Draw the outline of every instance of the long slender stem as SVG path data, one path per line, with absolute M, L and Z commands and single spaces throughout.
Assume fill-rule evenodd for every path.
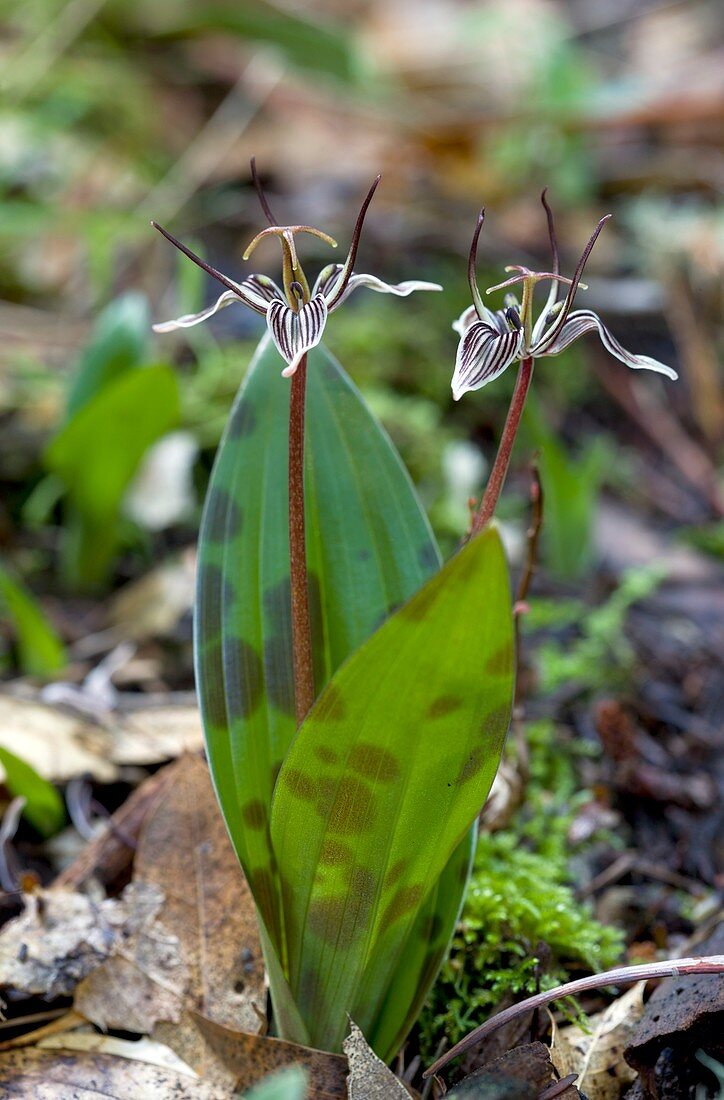
M 491 519 L 495 511 L 505 480 L 533 372 L 534 362 L 532 356 L 521 360 L 511 403 L 493 468 L 479 509 L 473 519 L 471 535 L 478 534 Z
M 314 702 L 314 685 L 305 534 L 304 483 L 304 453 L 307 358 L 305 354 L 292 378 L 290 394 L 288 479 L 289 483 L 289 526 L 292 636 L 296 723 L 301 724 Z

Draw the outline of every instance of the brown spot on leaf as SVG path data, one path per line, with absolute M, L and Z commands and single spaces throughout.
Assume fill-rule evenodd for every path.
M 418 551 L 418 561 L 421 568 L 428 574 L 436 572 L 440 564 L 437 550 L 434 544 L 430 541 L 421 546 Z
M 380 928 L 382 932 L 386 931 L 392 924 L 415 907 L 423 897 L 424 888 L 422 884 L 416 884 L 399 890 L 387 906 L 381 919 Z
M 341 947 L 348 947 L 363 934 L 367 927 L 371 909 L 375 899 L 375 876 L 363 867 L 355 867 L 352 872 L 347 894 L 316 898 L 311 902 L 308 913 L 308 927 L 323 940 Z
M 226 490 L 214 486 L 209 494 L 204 514 L 203 525 L 203 533 L 206 538 L 216 542 L 222 542 L 234 538 L 240 533 L 242 525 L 242 511 Z
M 511 710 L 510 705 L 506 704 L 495 709 L 485 716 L 481 723 L 481 734 L 485 737 L 498 737 L 501 733 L 506 734 L 509 726 Z
M 376 782 L 392 782 L 400 776 L 400 768 L 397 758 L 387 750 L 371 743 L 359 742 L 352 748 L 349 758 L 349 766 L 360 774 Z
M 314 779 L 297 769 L 290 768 L 285 770 L 282 776 L 282 780 L 289 788 L 291 794 L 303 801 L 312 802 L 316 800 L 318 792 L 317 784 Z
M 423 941 L 430 944 L 434 943 L 440 936 L 443 931 L 443 922 L 438 914 L 431 913 L 421 926 L 420 934 Z
M 324 763 L 329 765 L 333 765 L 337 763 L 339 759 L 338 754 L 331 748 L 325 745 L 319 745 L 314 747 L 314 753 L 317 758 Z
M 219 728 L 225 728 L 239 718 L 247 718 L 260 703 L 263 691 L 261 662 L 252 646 L 240 639 L 225 636 L 223 643 L 218 639 L 201 648 L 199 660 L 199 687 L 203 712 L 207 721 Z
M 445 695 L 439 697 L 432 702 L 427 712 L 427 716 L 434 719 L 435 718 L 443 717 L 459 709 L 463 706 L 463 699 L 459 697 L 450 695 Z
M 324 816 L 329 809 L 328 827 L 331 832 L 347 835 L 353 835 L 368 831 L 374 823 L 375 817 L 374 796 L 368 785 L 356 777 L 344 775 L 338 784 L 330 807 L 329 803 L 326 799 L 318 809 Z
M 255 649 L 242 639 L 225 635 L 223 641 L 223 677 L 229 719 L 232 723 L 238 717 L 247 718 L 260 703 L 264 690 L 262 662 Z
M 337 866 L 349 863 L 353 860 L 354 854 L 351 848 L 342 842 L 327 838 L 323 843 L 319 855 L 319 861 L 321 864 Z
M 508 640 L 503 646 L 498 648 L 488 659 L 485 664 L 486 671 L 494 675 L 505 675 L 510 673 L 513 667 L 514 653 L 514 649 L 512 640 Z
M 263 802 L 258 799 L 253 799 L 242 806 L 241 812 L 244 823 L 249 829 L 259 830 L 263 829 L 266 823 L 266 808 Z
M 244 398 L 234 411 L 230 420 L 228 428 L 228 438 L 237 439 L 252 434 L 256 426 L 256 416 L 254 410 L 250 405 L 247 398 Z
M 221 620 L 223 612 L 234 600 L 234 590 L 228 578 L 224 577 L 221 569 L 218 565 L 204 560 L 199 566 L 198 583 L 198 589 L 200 596 L 200 613 L 202 617 L 201 623 L 205 633 L 214 632 L 221 629 Z
M 390 890 L 399 880 L 409 863 L 409 859 L 405 858 L 401 858 L 395 862 L 385 877 L 383 887 L 385 891 Z
M 473 778 L 481 769 L 485 760 L 485 748 L 482 746 L 475 746 L 461 768 L 456 780 L 457 784 L 462 784 Z

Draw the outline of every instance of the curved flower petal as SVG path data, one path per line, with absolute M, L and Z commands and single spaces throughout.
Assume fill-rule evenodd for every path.
M 312 290 L 312 299 L 318 295 L 324 296 L 327 303 L 331 299 L 344 270 L 344 265 L 340 263 L 330 263 L 321 270 L 317 277 Z
M 284 377 L 290 377 L 295 373 L 303 356 L 321 341 L 326 323 L 328 311 L 325 299 L 320 295 L 316 295 L 296 312 L 284 302 L 277 300 L 272 301 L 268 309 L 267 320 L 269 330 L 276 347 L 287 363 L 282 373 Z
M 493 312 L 483 305 L 483 314 L 481 318 L 477 308 L 473 305 L 464 310 L 460 317 L 452 323 L 452 328 L 462 337 L 476 323 L 480 320 L 488 324 L 502 334 L 506 334 L 509 330 L 504 311 Z
M 354 290 L 360 287 L 365 287 L 381 293 L 389 293 L 399 296 L 406 296 L 418 290 L 439 291 L 443 289 L 441 285 L 423 281 L 413 280 L 403 282 L 399 284 L 389 284 L 372 275 L 362 274 L 352 274 L 343 292 L 334 303 L 331 309 L 335 309 L 345 301 Z M 328 299 L 334 292 L 334 285 L 328 283 L 328 288 L 324 296 Z
M 154 324 L 152 330 L 160 334 L 194 326 L 208 319 L 222 309 L 234 303 L 242 303 L 242 299 L 234 291 L 226 290 L 213 305 L 198 313 L 184 315 L 175 320 Z
M 649 369 L 664 375 L 673 380 L 678 378 L 677 372 L 670 367 L 650 357 L 631 353 L 622 347 L 593 311 L 587 310 L 579 310 L 570 313 L 555 341 L 545 350 L 544 355 L 557 355 L 584 334 L 596 330 L 604 346 L 609 353 L 633 369 Z
M 485 322 L 480 321 L 471 326 L 463 336 L 459 344 L 452 384 L 453 397 L 457 401 L 466 392 L 481 388 L 501 375 L 510 364 L 519 356 L 523 343 L 524 335 L 522 331 L 508 331 L 504 334 Z

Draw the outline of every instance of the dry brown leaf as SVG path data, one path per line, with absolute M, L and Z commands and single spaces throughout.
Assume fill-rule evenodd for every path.
M 185 756 L 174 765 L 173 781 L 142 829 L 134 866 L 134 879 L 157 885 L 166 896 L 161 918 L 165 928 L 178 937 L 189 970 L 193 1004 L 189 1006 L 216 1022 L 242 1030 L 259 1031 L 259 1012 L 264 1013 L 266 1002 L 264 968 L 254 901 L 233 849 L 213 791 L 207 765 L 199 757 Z
M 358 1026 L 350 1019 L 350 1035 L 343 1041 L 343 1048 L 349 1064 L 349 1075 L 347 1084 L 349 1100 L 410 1100 L 410 1093 L 400 1081 L 370 1047 Z
M 51 706 L 5 694 L 0 694 L 0 746 L 17 753 L 43 777 L 51 781 L 62 782 L 79 775 L 87 774 L 100 782 L 110 782 L 116 777 L 117 769 L 109 760 L 113 740 L 109 733 L 84 719 L 70 715 Z M 0 777 L 4 774 L 0 768 Z
M 162 903 L 163 895 L 155 885 L 131 884 L 120 898 L 97 901 L 88 896 L 65 890 L 39 891 L 28 896 L 24 912 L 5 926 L 0 937 L 0 983 L 25 993 L 39 993 L 51 998 L 72 993 L 78 983 L 112 956 L 125 941 L 151 924 Z
M 155 923 L 127 944 L 77 988 L 75 1008 L 99 1027 L 135 1030 L 168 1044 L 206 1080 L 230 1089 L 237 1075 L 221 1064 L 198 1029 L 193 1009 L 209 1020 L 236 1029 L 258 1032 L 266 1004 L 265 978 L 254 903 L 228 837 L 214 794 L 206 764 L 199 757 L 185 756 L 169 769 L 169 781 L 142 828 L 134 863 L 134 881 L 162 891 L 165 901 Z M 168 952 L 174 947 L 179 967 Z
M 157 917 L 137 930 L 136 934 L 117 946 L 111 957 L 79 983 L 75 992 L 74 1007 L 79 1013 L 102 1029 L 117 1028 L 149 1035 L 159 1020 L 179 1020 L 185 995 L 189 987 L 189 970 L 184 960 L 178 938 L 168 931 L 161 919 Z
M 195 580 L 195 552 L 187 551 L 174 560 L 161 564 L 139 579 L 126 584 L 113 598 L 110 604 L 109 619 L 115 632 L 114 638 L 141 641 L 154 637 L 165 637 L 172 631 L 179 619 L 193 607 Z
M 624 1085 L 634 1081 L 636 1074 L 623 1059 L 623 1052 L 643 1013 L 643 995 L 646 982 L 639 982 L 600 1013 L 589 1019 L 590 1033 L 585 1033 L 577 1024 L 554 1030 L 551 1048 L 551 1060 L 562 1077 L 574 1072 L 578 1075 L 577 1086 L 591 1100 L 619 1100 Z
M 346 1084 L 348 1068 L 347 1059 L 342 1056 L 305 1047 L 284 1040 L 237 1031 L 209 1020 L 197 1014 L 193 1014 L 198 1033 L 202 1036 L 213 1056 L 233 1074 L 237 1089 L 245 1090 L 277 1070 L 296 1065 L 306 1069 L 309 1075 L 308 1100 L 341 1100 L 347 1096 Z
M 113 1053 L 98 1051 L 48 1050 L 34 1047 L 11 1051 L 0 1055 L 0 1100 L 140 1100 L 144 1098 L 172 1097 L 176 1100 L 228 1100 L 228 1094 L 200 1080 L 189 1069 L 183 1072 L 133 1059 L 129 1048 L 125 1057 L 119 1057 L 118 1040 L 113 1040 Z M 134 1048 L 138 1044 L 125 1041 L 125 1047 Z M 96 1040 L 112 1042 L 102 1036 L 93 1036 Z
M 184 753 L 198 752 L 203 746 L 203 731 L 199 712 L 197 706 L 181 705 L 162 705 L 144 708 L 113 716 L 111 760 L 118 765 L 146 765 L 177 758 Z

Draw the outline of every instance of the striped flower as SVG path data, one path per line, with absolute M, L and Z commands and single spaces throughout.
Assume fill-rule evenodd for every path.
M 505 269 L 517 273 L 504 282 L 488 289 L 486 294 L 522 284 L 522 300 L 520 305 L 511 293 L 506 293 L 503 310 L 491 311 L 482 301 L 476 278 L 476 263 L 478 242 L 484 219 L 484 209 L 480 213 L 471 246 L 468 271 L 473 303 L 452 325 L 460 336 L 452 385 L 453 396 L 457 401 L 466 392 L 479 389 L 496 379 L 514 362 L 524 359 L 558 355 L 578 338 L 591 331 L 597 331 L 604 346 L 611 354 L 633 369 L 650 369 L 675 380 L 678 375 L 672 368 L 648 356 L 633 354 L 623 348 L 592 310 L 571 310 L 577 290 L 586 288 L 581 279 L 586 262 L 609 215 L 601 219 L 587 244 L 571 280 L 560 275 L 557 244 L 552 215 L 544 191 L 542 201 L 546 212 L 553 259 L 553 271 L 535 272 L 516 264 Z M 539 281 L 551 281 L 551 286 L 545 306 L 535 320 L 532 314 L 534 288 Z M 561 284 L 567 287 L 565 297 L 559 300 Z
M 209 265 L 155 222 L 151 222 L 167 239 L 226 288 L 216 302 L 205 310 L 153 326 L 156 332 L 164 333 L 193 326 L 208 319 L 221 310 L 236 303 L 242 303 L 265 317 L 272 340 L 287 365 L 281 373 L 286 377 L 293 376 L 306 353 L 321 342 L 328 316 L 344 302 L 355 289 L 364 286 L 379 292 L 405 296 L 417 290 L 442 290 L 439 285 L 415 280 L 391 285 L 371 275 L 355 274 L 353 269 L 365 216 L 380 178 L 375 180 L 366 197 L 357 219 L 348 256 L 344 264 L 330 264 L 321 271 L 311 291 L 297 256 L 294 236 L 299 233 L 312 234 L 336 248 L 336 242 L 320 230 L 304 225 L 280 226 L 273 217 L 266 198 L 261 190 L 252 160 L 252 173 L 263 208 L 271 225 L 256 236 L 243 255 L 248 258 L 260 240 L 271 235 L 278 237 L 282 246 L 283 264 L 283 289 L 265 275 L 251 275 L 240 284 Z

